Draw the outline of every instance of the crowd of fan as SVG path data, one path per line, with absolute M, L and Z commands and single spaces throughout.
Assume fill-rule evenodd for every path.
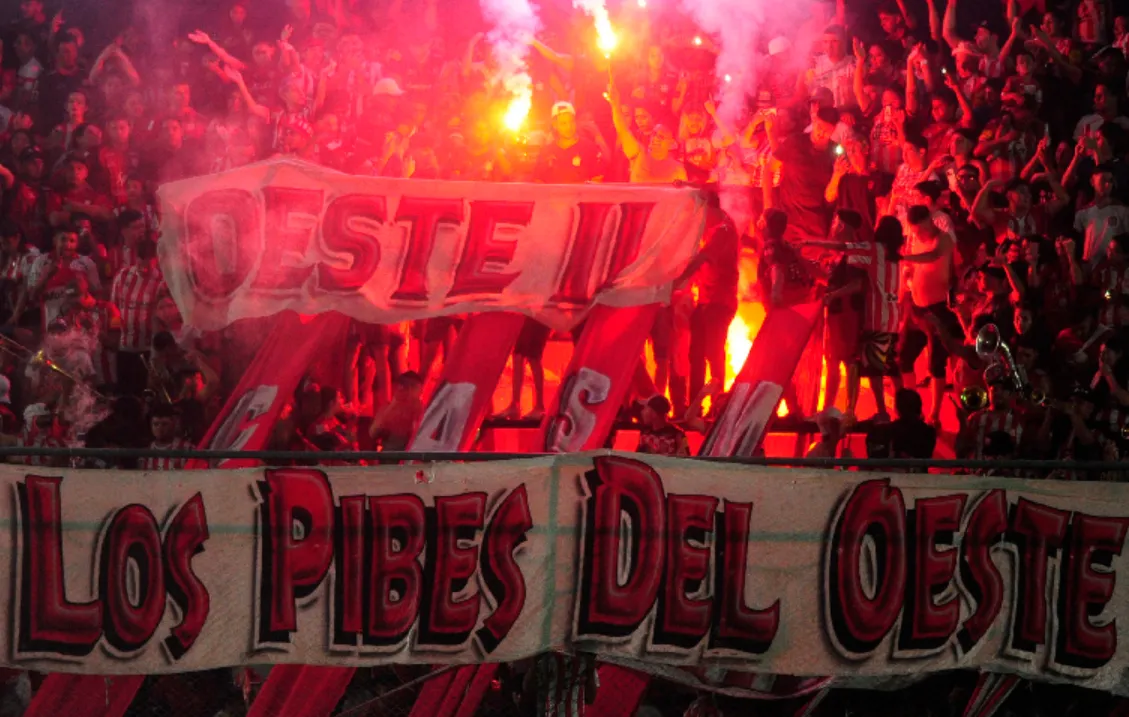
M 1000 8 L 892 4 L 871 8 L 815 2 L 807 24 L 755 40 L 757 91 L 736 119 L 718 112 L 714 41 L 671 8 L 612 7 L 630 50 L 608 57 L 597 50 L 591 20 L 575 12 L 530 41 L 535 102 L 522 131 L 507 131 L 500 120 L 509 99 L 485 36 L 439 25 L 442 3 L 289 0 L 277 13 L 235 2 L 206 29 L 182 28 L 169 46 L 155 47 L 140 27 L 124 27 L 104 49 L 85 42 L 103 28 L 79 28 L 38 0 L 21 0 L 16 19 L 3 28 L 0 116 L 3 366 L 0 397 L 6 443 L 179 448 L 200 440 L 253 351 L 254 326 L 203 334 L 183 326 L 155 258 L 160 223 L 153 193 L 161 183 L 283 155 L 365 175 L 486 181 L 695 183 L 715 197 L 701 253 L 653 329 L 654 399 L 646 402 L 642 450 L 685 453 L 677 424 L 708 429 L 702 401 L 719 392 L 727 329 L 743 300 L 779 307 L 824 297 L 828 404 L 818 417 L 824 438 L 812 455 L 836 455 L 835 436 L 863 420 L 876 455 L 930 456 L 946 401 L 986 390 L 987 406 L 961 404 L 957 454 L 974 457 L 1117 458 L 1129 404 L 1129 239 L 1127 219 L 1126 17 L 1104 0 L 1083 0 L 1062 8 L 1011 0 Z M 444 317 L 406 327 L 355 325 L 347 374 L 332 386 L 304 382 L 275 438 L 277 448 L 405 447 L 421 414 L 421 392 L 462 322 Z M 545 407 L 543 356 L 551 331 L 531 319 L 514 349 L 513 401 L 499 416 L 519 418 L 527 364 L 532 374 L 534 419 Z M 1002 370 L 986 386 L 974 338 L 992 323 L 1024 376 L 1021 386 Z M 857 415 L 863 378 L 875 393 L 875 416 Z M 887 382 L 896 392 L 897 421 L 889 421 Z M 833 409 L 845 365 L 845 411 Z M 739 276 L 739 254 L 758 269 Z

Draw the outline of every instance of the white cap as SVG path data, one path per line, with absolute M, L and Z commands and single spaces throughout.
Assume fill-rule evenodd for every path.
M 572 113 L 575 117 L 576 113 L 575 107 L 570 102 L 564 101 L 559 101 L 553 105 L 551 112 L 552 118 L 555 118 L 563 112 Z
M 401 96 L 405 94 L 394 78 L 384 78 L 374 84 L 372 94 L 376 95 Z
M 24 413 L 25 426 L 31 427 L 36 419 L 43 416 L 51 415 L 51 413 L 43 402 L 29 405 L 25 410 Z
M 768 51 L 770 56 L 775 56 L 787 52 L 792 48 L 792 44 L 790 40 L 783 36 L 778 36 L 769 42 Z
M 11 400 L 10 398 L 11 386 L 10 379 L 6 376 L 0 374 L 0 404 L 10 404 Z

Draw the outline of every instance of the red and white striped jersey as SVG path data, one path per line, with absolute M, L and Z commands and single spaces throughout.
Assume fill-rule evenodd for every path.
M 593 656 L 581 653 L 574 656 L 552 652 L 539 656 L 534 665 L 537 694 L 537 717 L 581 717 L 585 712 L 586 702 L 585 695 L 589 673 L 596 668 Z
M 188 460 L 183 458 L 155 457 L 147 457 L 139 460 L 140 469 L 146 471 L 157 471 L 182 470 Z M 176 438 L 169 442 L 165 443 L 152 442 L 149 447 L 152 450 L 164 450 L 168 451 L 179 450 L 192 450 L 195 446 L 184 438 Z
M 65 446 L 64 442 L 33 424 L 32 426 L 24 428 L 19 439 L 19 447 L 33 447 L 60 448 Z M 25 456 L 15 456 L 15 460 L 25 465 L 34 466 L 52 466 L 52 458 L 44 456 Z
M 130 247 L 123 244 L 118 244 L 112 247 L 108 247 L 105 252 L 106 275 L 112 280 L 124 269 L 134 266 L 136 262 L 135 251 Z
M 122 325 L 121 350 L 134 352 L 150 350 L 153 337 L 157 304 L 161 297 L 168 294 L 169 290 L 159 269 L 155 267 L 146 267 L 135 265 L 121 270 L 114 279 L 111 294 L 111 302 L 117 306 L 121 314 Z
M 873 243 L 851 244 L 847 254 L 848 263 L 866 271 L 868 279 L 865 295 L 865 308 L 863 320 L 863 331 L 870 332 L 898 333 L 900 319 L 899 304 L 901 273 L 900 262 L 887 260 L 885 248 Z
M 969 425 L 974 431 L 975 440 L 973 460 L 984 460 L 984 448 L 987 437 L 993 433 L 1002 431 L 1011 435 L 1017 447 L 1022 439 L 1023 427 L 1020 419 L 1013 410 L 1003 411 L 988 409 L 975 413 L 969 420 Z
M 1097 289 L 1105 296 L 1115 299 L 1121 299 L 1123 294 L 1129 294 L 1129 266 L 1121 267 L 1116 267 L 1107 262 L 1103 262 L 1094 272 L 1092 280 Z M 1115 302 L 1106 300 L 1099 314 L 1099 323 L 1106 326 L 1115 326 L 1117 322 L 1116 317 Z

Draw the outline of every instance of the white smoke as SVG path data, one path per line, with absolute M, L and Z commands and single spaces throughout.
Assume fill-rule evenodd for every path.
M 540 27 L 536 11 L 529 0 L 479 0 L 485 22 L 492 27 L 485 37 L 490 45 L 497 69 L 497 80 L 514 99 L 506 118 L 506 124 L 515 130 L 527 114 L 532 100 L 532 85 L 527 63 L 531 40 Z
M 784 2 L 769 0 L 681 0 L 682 7 L 701 28 L 717 40 L 718 52 L 716 69 L 718 105 L 718 118 L 734 127 L 744 113 L 747 97 L 755 97 L 760 79 L 761 49 L 774 34 L 783 30 L 793 36 L 806 23 L 810 22 L 814 0 L 788 0 Z
M 65 399 L 59 407 L 60 415 L 70 428 L 68 442 L 71 447 L 79 447 L 85 444 L 83 438 L 90 428 L 104 419 L 109 413 L 107 407 L 101 404 L 90 386 L 95 376 L 94 362 L 101 352 L 101 346 L 97 336 L 86 327 L 71 326 L 66 331 L 48 333 L 43 342 L 43 360 L 34 362 L 28 370 L 33 373 L 33 378 L 42 380 L 46 374 L 54 372 L 51 363 L 64 373 L 59 378 L 68 389 L 65 393 Z

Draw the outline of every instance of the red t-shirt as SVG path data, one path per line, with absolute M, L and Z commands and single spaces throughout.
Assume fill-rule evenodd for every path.
M 698 291 L 698 304 L 715 304 L 727 306 L 735 306 L 737 302 L 739 238 L 737 231 L 732 222 L 715 210 L 711 213 L 704 237 L 701 252 L 705 260 L 696 273 L 694 278 Z

